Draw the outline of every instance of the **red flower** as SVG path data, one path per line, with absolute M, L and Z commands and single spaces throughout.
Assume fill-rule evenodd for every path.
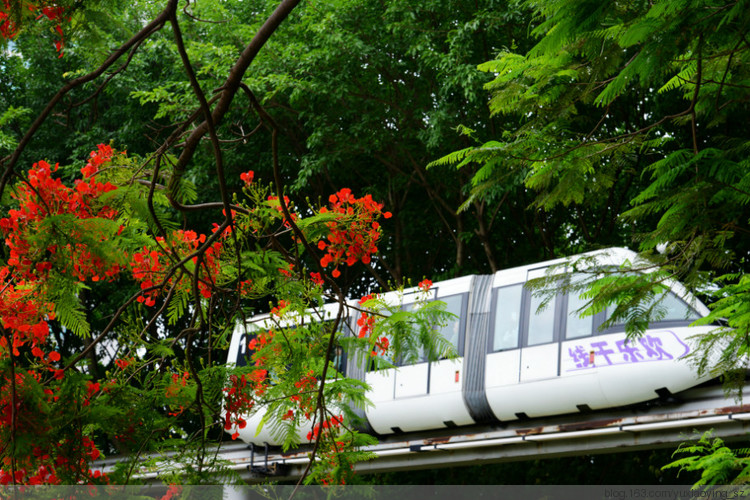
M 250 186 L 252 184 L 254 176 L 254 172 L 251 170 L 248 171 L 240 175 L 240 179 L 244 182 L 246 186 Z
M 430 279 L 425 279 L 419 283 L 418 286 L 422 291 L 426 292 L 432 287 L 433 283 Z
M 351 266 L 360 261 L 368 265 L 371 261 L 371 256 L 378 252 L 376 244 L 381 234 L 380 224 L 375 220 L 381 216 L 388 218 L 392 215 L 388 212 L 382 213 L 383 205 L 375 202 L 369 194 L 361 198 L 356 198 L 347 187 L 336 193 L 329 196 L 330 209 L 322 208 L 319 213 L 330 213 L 335 214 L 335 218 L 326 224 L 329 230 L 328 241 L 321 240 L 317 243 L 318 249 L 323 250 L 327 253 L 320 259 L 321 266 L 326 267 L 331 263 L 335 269 L 331 274 L 334 278 L 339 277 L 341 273 L 337 267 L 342 263 Z

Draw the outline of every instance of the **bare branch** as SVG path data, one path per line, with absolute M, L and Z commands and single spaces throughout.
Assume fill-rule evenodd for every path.
M 0 196 L 4 191 L 5 187 L 14 173 L 14 169 L 22 153 L 37 131 L 52 112 L 59 101 L 69 92 L 75 88 L 99 77 L 123 55 L 139 44 L 144 40 L 162 28 L 177 7 L 177 0 L 169 0 L 167 7 L 152 21 L 111 54 L 96 70 L 67 82 L 55 95 L 38 116 L 21 139 L 13 153 L 0 161 L 0 166 L 4 167 L 0 183 Z

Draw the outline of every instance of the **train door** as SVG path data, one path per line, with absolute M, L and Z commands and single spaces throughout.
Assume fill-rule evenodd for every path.
M 422 350 L 419 354 L 419 362 L 412 364 L 401 364 L 395 376 L 395 398 L 410 397 L 449 392 L 461 389 L 461 363 L 457 360 L 440 359 L 430 362 L 427 353 Z M 444 296 L 440 293 L 436 299 L 446 303 L 446 311 L 456 316 L 442 326 L 436 326 L 436 330 L 444 339 L 450 343 L 461 357 L 462 353 L 464 320 L 466 316 L 467 293 Z M 406 305 L 405 309 L 411 309 L 414 305 Z
M 559 376 L 559 365 L 558 320 L 560 313 L 557 295 L 551 297 L 547 296 L 540 296 L 528 289 L 524 289 L 523 311 L 524 322 L 523 327 L 523 346 L 521 352 L 520 383 L 551 378 Z M 546 269 L 530 270 L 527 279 L 528 280 L 544 276 Z
M 435 359 L 440 353 L 419 352 L 416 360 L 396 360 L 397 368 L 371 371 L 366 374 L 366 380 L 373 390 L 367 395 L 375 405 L 365 412 L 371 426 L 377 433 L 407 432 L 474 423 L 462 397 L 462 390 L 464 361 L 462 357 L 471 286 L 473 277 L 466 277 L 442 283 L 433 289 L 434 294 L 429 300 L 445 301 L 447 310 L 456 316 L 443 325 L 433 327 L 441 336 L 455 347 L 459 357 L 455 359 Z M 412 304 L 406 303 L 403 308 L 413 308 Z M 390 385 L 390 401 L 387 394 Z
M 366 361 L 362 361 L 363 367 L 365 372 L 364 377 L 365 382 L 371 387 L 366 394 L 368 398 L 375 406 L 394 401 L 395 389 L 396 370 L 391 368 L 380 369 L 376 369 Z M 388 351 L 380 356 L 389 363 L 397 364 Z M 378 314 L 387 314 L 387 310 L 382 310 Z
M 422 350 L 419 354 L 418 362 L 411 364 L 399 364 L 399 368 L 395 372 L 395 384 L 394 397 L 397 398 L 423 396 L 427 394 L 429 389 L 429 363 L 427 360 L 426 355 Z
M 463 351 L 467 313 L 467 293 L 448 296 L 439 296 L 438 300 L 446 302 L 446 310 L 455 315 L 448 323 L 436 329 L 441 336 L 452 345 L 459 357 L 455 359 L 439 359 L 430 363 L 429 369 L 428 392 L 433 395 L 461 391 L 463 379 Z
M 520 363 L 520 338 L 522 310 L 523 284 L 519 283 L 493 289 L 491 320 L 492 332 L 489 338 L 488 354 L 486 364 L 486 373 L 485 386 L 491 388 L 512 385 L 519 383 Z
M 429 364 L 424 350 L 420 349 L 418 353 L 416 362 L 410 363 L 404 363 L 403 360 L 396 360 L 396 364 L 400 367 L 394 373 L 394 399 L 408 397 L 423 396 L 427 394 L 429 386 Z M 406 304 L 401 308 L 408 311 L 413 310 L 414 304 Z

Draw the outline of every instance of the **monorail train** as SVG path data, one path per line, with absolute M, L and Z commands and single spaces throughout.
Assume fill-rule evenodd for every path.
M 687 326 L 710 311 L 678 283 L 671 283 L 661 306 L 667 312 L 659 321 L 651 324 L 642 337 L 631 341 L 626 340 L 624 324 L 601 330 L 608 311 L 581 318 L 578 312 L 586 301 L 573 294 L 557 293 L 546 308 L 539 309 L 541 298 L 524 286 L 528 280 L 545 276 L 548 270 L 580 257 L 576 256 L 501 271 L 489 276 L 473 275 L 436 283 L 431 287 L 432 299 L 443 301 L 456 319 L 440 329 L 443 336 L 453 344 L 458 354 L 457 358 L 432 361 L 424 359 L 413 364 L 372 371 L 351 362 L 340 368 L 349 377 L 364 380 L 370 388 L 366 395 L 373 404 L 363 414 L 372 431 L 379 434 L 399 433 L 580 412 L 640 403 L 682 391 L 704 382 L 709 376 L 699 377 L 695 369 L 685 358 L 692 350 L 690 337 L 703 335 L 715 326 Z M 247 418 L 248 424 L 244 429 L 234 429 L 246 443 L 280 445 L 267 426 L 256 432 L 263 412 L 257 412 Z M 636 262 L 637 254 L 625 249 L 615 248 L 584 255 L 596 258 L 597 265 L 618 266 L 627 261 Z M 247 343 L 250 337 L 244 325 L 238 325 L 233 334 L 228 356 L 228 363 L 244 364 Z M 405 293 L 402 298 L 405 307 L 415 300 L 417 293 Z M 353 332 L 357 317 L 347 319 Z M 302 438 L 310 428 L 298 430 Z M 396 300 L 394 294 L 385 294 L 386 299 Z

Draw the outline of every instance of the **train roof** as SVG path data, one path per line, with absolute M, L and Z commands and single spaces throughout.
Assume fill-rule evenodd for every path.
M 497 271 L 493 276 L 493 288 L 526 282 L 531 279 L 547 276 L 553 267 L 552 274 L 560 274 L 566 271 L 566 264 L 572 264 L 578 260 L 577 269 L 593 266 L 620 266 L 629 262 L 635 267 L 642 263 L 644 272 L 650 272 L 654 270 L 648 262 L 640 258 L 636 252 L 623 247 L 613 247 L 541 262 L 538 262 Z M 476 275 L 469 275 L 436 282 L 432 286 L 432 298 L 437 299 L 459 293 L 469 293 Z M 683 285 L 675 281 L 669 281 L 664 283 L 677 295 L 703 316 L 709 313 L 708 308 L 687 291 Z M 400 291 L 386 292 L 380 295 L 385 301 L 395 304 L 399 302 L 410 303 L 422 292 L 419 287 L 415 286 Z M 338 303 L 327 303 L 322 308 L 322 312 L 328 320 L 334 318 L 338 307 Z M 253 316 L 249 324 L 261 322 L 269 317 L 269 312 Z M 356 306 L 358 301 L 351 299 L 346 301 L 349 306 Z

